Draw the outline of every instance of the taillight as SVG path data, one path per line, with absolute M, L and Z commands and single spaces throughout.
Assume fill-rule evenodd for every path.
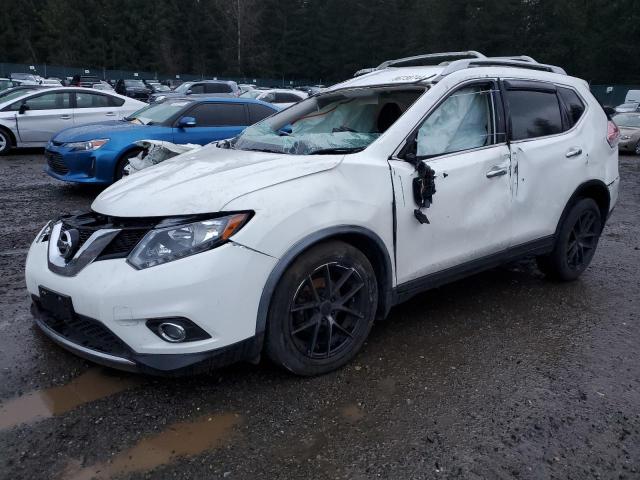
M 607 141 L 613 149 L 618 143 L 620 135 L 619 129 L 615 123 L 610 119 L 607 124 Z

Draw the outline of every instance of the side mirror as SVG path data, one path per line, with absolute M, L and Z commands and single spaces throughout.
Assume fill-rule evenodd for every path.
M 184 93 L 187 95 L 191 95 L 193 93 L 191 89 L 189 89 Z
M 197 124 L 195 117 L 191 117 L 186 116 L 179 119 L 177 124 L 178 128 L 186 128 L 195 127 Z
M 23 103 L 22 105 L 21 103 L 19 110 L 19 114 L 23 114 L 28 110 L 30 109 L 29 105 Z

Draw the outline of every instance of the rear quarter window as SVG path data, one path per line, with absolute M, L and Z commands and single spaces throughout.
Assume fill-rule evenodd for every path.
M 585 110 L 585 105 L 575 91 L 569 88 L 562 87 L 558 87 L 558 93 L 564 104 L 567 111 L 570 123 L 570 128 L 578 122 Z
M 506 94 L 510 112 L 512 140 L 521 140 L 557 134 L 563 132 L 561 111 L 556 93 L 551 91 L 507 90 Z
M 118 107 L 122 106 L 125 102 L 125 100 L 121 98 L 112 96 L 109 95 L 109 105 L 111 106 Z

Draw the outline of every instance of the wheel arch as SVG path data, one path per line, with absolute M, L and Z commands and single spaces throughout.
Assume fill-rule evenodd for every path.
M 590 180 L 579 185 L 574 192 L 567 203 L 558 222 L 555 233 L 557 235 L 562 223 L 568 214 L 572 206 L 581 198 L 590 198 L 594 200 L 600 209 L 603 229 L 609 212 L 610 202 L 610 193 L 605 183 L 600 180 Z
M 0 125 L 0 130 L 7 134 L 11 143 L 11 147 L 16 147 L 17 145 L 17 140 L 15 135 L 11 129 L 5 125 L 1 124 Z
M 138 152 L 143 150 L 142 148 L 134 144 L 130 144 L 123 148 L 117 156 L 113 168 L 113 173 L 112 171 L 114 181 L 121 161 L 125 158 L 125 156 L 131 153 L 138 151 Z
M 256 327 L 256 334 L 261 334 L 265 331 L 269 308 L 276 288 L 280 279 L 290 265 L 301 255 L 314 245 L 330 240 L 341 240 L 359 249 L 370 261 L 374 269 L 378 286 L 378 303 L 376 317 L 384 319 L 392 305 L 392 266 L 390 256 L 383 240 L 374 232 L 366 228 L 358 226 L 343 225 L 322 229 L 302 239 L 292 246 L 280 259 L 269 275 L 266 282 L 259 302 Z

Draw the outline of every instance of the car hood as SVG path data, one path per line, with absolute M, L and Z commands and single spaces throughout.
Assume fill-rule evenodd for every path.
M 225 206 L 234 199 L 257 190 L 305 176 L 332 169 L 340 163 L 344 155 L 319 155 L 303 156 L 235 150 L 219 148 L 214 145 L 209 145 L 196 151 L 183 154 L 120 180 L 100 194 L 92 204 L 92 209 L 98 213 L 120 217 L 140 217 L 173 216 L 224 211 Z
M 112 138 L 119 134 L 129 134 L 136 130 L 146 134 L 150 133 L 150 129 L 157 128 L 165 128 L 167 127 L 150 126 L 124 121 L 108 121 L 104 122 L 90 124 L 69 128 L 62 131 L 55 135 L 52 140 L 64 143 L 70 142 L 85 141 L 101 138 Z

